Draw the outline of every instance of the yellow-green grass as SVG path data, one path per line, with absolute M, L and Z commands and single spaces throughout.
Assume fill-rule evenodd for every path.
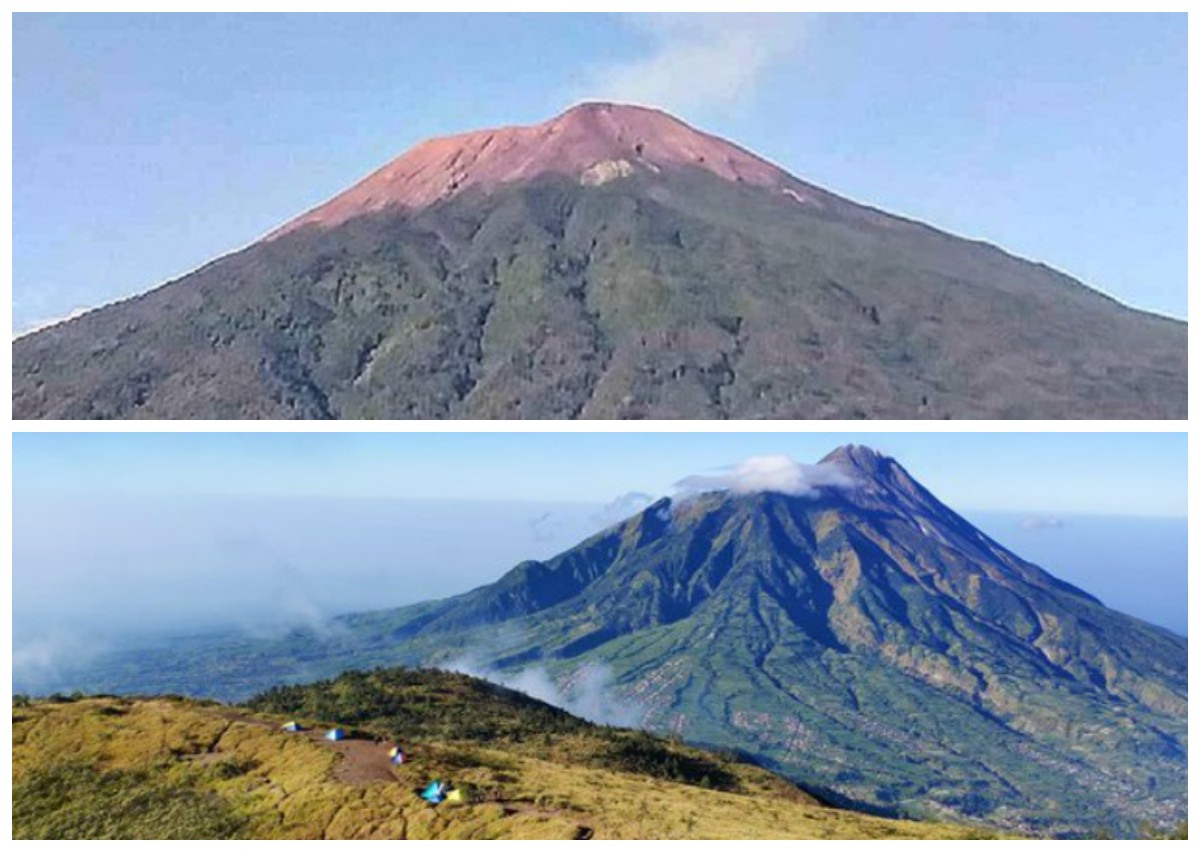
M 411 762 L 396 768 L 386 764 L 386 744 L 360 740 L 338 747 L 314 734 L 291 734 L 278 729 L 282 720 L 220 705 L 172 698 L 139 699 L 89 698 L 71 702 L 38 702 L 13 708 L 14 837 L 229 836 L 271 838 L 960 838 L 988 836 L 977 829 L 941 823 L 890 820 L 824 806 L 761 768 L 734 764 L 741 792 L 725 792 L 572 762 L 591 746 L 587 738 L 563 738 L 541 757 L 506 745 L 448 742 L 411 742 Z M 433 778 L 449 779 L 466 791 L 472 802 L 433 807 L 420 799 L 416 792 Z

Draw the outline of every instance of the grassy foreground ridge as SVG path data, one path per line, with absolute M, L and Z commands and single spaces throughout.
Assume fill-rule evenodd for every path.
M 436 671 L 389 669 L 349 674 L 314 685 L 276 688 L 241 707 L 174 697 L 16 698 L 13 709 L 13 837 L 23 838 L 967 838 L 991 836 L 974 828 L 941 823 L 891 820 L 829 807 L 781 778 L 731 755 L 700 750 L 647 734 L 593 725 L 528 697 L 467 676 Z M 432 779 L 449 779 L 464 792 L 465 803 L 432 807 L 417 792 Z M 388 762 L 391 741 L 400 741 L 412 759 L 400 767 Z M 336 744 L 320 736 L 333 723 L 343 726 L 352 737 Z M 294 717 L 305 725 L 305 733 L 284 733 L 279 724 Z

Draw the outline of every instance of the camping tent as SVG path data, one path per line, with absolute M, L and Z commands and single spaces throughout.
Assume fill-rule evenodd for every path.
M 439 804 L 446 798 L 448 784 L 439 780 L 434 780 L 420 793 L 420 797 L 434 805 Z
M 346 737 L 345 731 L 340 727 L 336 727 L 329 730 L 325 735 L 325 739 L 333 741 L 339 741 L 345 739 Z
M 302 726 L 298 722 L 291 720 L 281 726 L 282 730 L 290 732 L 299 732 L 303 730 Z
M 397 746 L 395 746 L 390 750 L 389 755 L 390 761 L 395 765 L 401 765 L 407 760 L 407 756 L 405 752 Z

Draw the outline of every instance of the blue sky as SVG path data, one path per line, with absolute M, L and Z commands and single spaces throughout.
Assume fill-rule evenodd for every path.
M 1173 433 L 801 433 L 179 433 L 18 433 L 13 436 L 13 495 L 18 504 L 25 496 L 177 497 L 194 496 L 478 500 L 607 503 L 631 491 L 665 496 L 686 476 L 709 473 L 753 455 L 785 454 L 801 462 L 815 462 L 841 443 L 864 443 L 892 455 L 945 502 L 957 509 L 1187 517 L 1186 435 Z
M 1135 306 L 1186 317 L 1187 32 L 1185 15 L 909 16 L 506 16 L 62 16 L 21 14 L 13 24 L 13 323 L 16 330 L 146 289 L 246 243 L 346 186 L 423 138 L 478 127 L 542 121 L 582 98 L 651 102 L 765 155 L 802 177 L 843 194 L 1047 262 Z

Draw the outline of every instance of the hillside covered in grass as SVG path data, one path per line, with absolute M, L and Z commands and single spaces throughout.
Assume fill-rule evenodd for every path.
M 891 820 L 829 807 L 780 777 L 730 755 L 699 750 L 644 733 L 596 726 L 521 694 L 463 675 L 427 670 L 391 669 L 349 674 L 314 685 L 276 688 L 240 707 L 171 697 L 13 699 L 13 833 L 16 838 L 829 838 L 960 838 L 988 836 L 970 827 Z M 463 802 L 431 805 L 419 798 L 419 791 L 433 779 L 448 780 L 462 792 Z M 342 726 L 350 737 L 334 743 L 321 736 L 332 724 Z M 393 742 L 402 746 L 410 760 L 395 766 L 387 757 Z M 294 718 L 306 729 L 292 734 L 279 726 Z

